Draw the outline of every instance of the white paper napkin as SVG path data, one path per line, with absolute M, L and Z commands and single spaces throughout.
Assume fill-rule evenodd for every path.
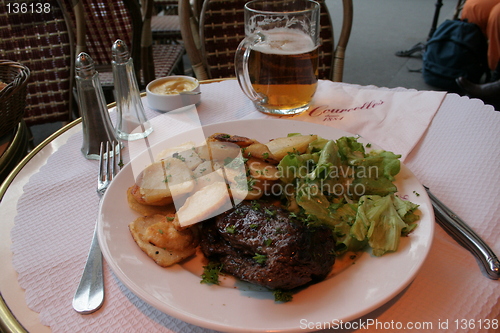
M 310 107 L 308 111 L 289 118 L 290 119 L 316 123 L 344 130 L 350 133 L 360 135 L 383 149 L 402 155 L 403 162 L 418 142 L 426 130 L 440 106 L 446 94 L 445 92 L 425 91 L 420 91 L 404 89 L 384 89 L 373 87 L 364 87 L 328 81 L 321 81 Z M 258 113 L 253 113 L 246 118 L 259 118 L 263 116 Z

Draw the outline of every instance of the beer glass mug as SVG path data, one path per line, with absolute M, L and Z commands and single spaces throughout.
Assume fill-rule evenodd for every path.
M 317 87 L 318 73 L 319 22 L 320 6 L 317 2 L 308 0 L 294 0 L 270 1 L 256 0 L 247 3 L 244 8 L 245 22 L 245 38 L 238 47 L 235 57 L 236 76 L 243 91 L 253 102 L 259 111 L 270 114 L 283 115 L 292 115 L 307 110 Z

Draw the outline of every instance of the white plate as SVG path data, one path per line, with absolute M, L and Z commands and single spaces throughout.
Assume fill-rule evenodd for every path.
M 135 182 L 131 164 L 127 164 L 112 183 L 102 200 L 98 230 L 99 242 L 105 259 L 119 279 L 135 294 L 149 304 L 169 315 L 199 326 L 221 331 L 238 332 L 284 331 L 291 332 L 301 332 L 315 330 L 315 323 L 350 321 L 367 314 L 390 300 L 404 289 L 413 280 L 428 254 L 432 241 L 434 229 L 434 218 L 431 204 L 423 187 L 411 172 L 403 165 L 396 182 L 400 194 L 420 205 L 421 218 L 418 228 L 408 237 L 402 238 L 399 251 L 375 258 L 367 252 L 362 254 L 357 263 L 333 277 L 305 289 L 294 295 L 293 301 L 283 304 L 275 303 L 272 294 L 267 291 L 245 290 L 221 286 L 201 284 L 199 278 L 184 266 L 178 265 L 168 268 L 161 268 L 142 252 L 132 239 L 127 225 L 139 215 L 128 208 L 125 190 Z M 211 125 L 202 128 L 206 136 L 219 132 L 246 136 L 263 141 L 293 133 L 316 134 L 329 139 L 334 139 L 351 134 L 329 127 L 305 122 L 275 119 L 271 120 L 244 120 Z M 199 130 L 183 133 L 153 147 L 160 150 L 193 140 Z M 148 151 L 135 158 L 138 164 L 146 166 L 150 163 Z

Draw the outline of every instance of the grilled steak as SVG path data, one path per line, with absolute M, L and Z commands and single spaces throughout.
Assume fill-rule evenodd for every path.
M 202 224 L 201 249 L 205 256 L 211 260 L 218 261 L 223 264 L 222 270 L 240 279 L 272 289 L 288 290 L 324 279 L 330 272 L 335 260 L 333 253 L 335 242 L 331 230 L 322 227 L 314 228 L 309 228 L 300 220 L 293 216 L 286 210 L 262 201 L 244 201 L 236 207 Z

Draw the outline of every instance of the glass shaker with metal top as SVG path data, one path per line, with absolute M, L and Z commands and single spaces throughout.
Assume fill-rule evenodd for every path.
M 100 159 L 100 143 L 109 141 L 119 149 L 118 140 L 115 135 L 115 131 L 110 118 L 105 99 L 101 84 L 99 80 L 98 73 L 95 69 L 93 60 L 86 52 L 81 52 L 77 57 L 75 65 L 76 69 L 76 83 L 79 106 L 82 115 L 83 135 L 83 144 L 81 150 L 84 155 L 87 159 Z
M 148 136 L 153 130 L 149 122 L 146 117 L 143 105 L 141 99 L 134 69 L 133 60 L 130 56 L 127 46 L 123 41 L 118 39 L 113 45 L 112 50 L 112 60 L 113 74 L 115 89 L 115 95 L 117 106 L 117 119 L 116 130 L 117 136 L 121 139 L 130 141 L 144 138 Z

